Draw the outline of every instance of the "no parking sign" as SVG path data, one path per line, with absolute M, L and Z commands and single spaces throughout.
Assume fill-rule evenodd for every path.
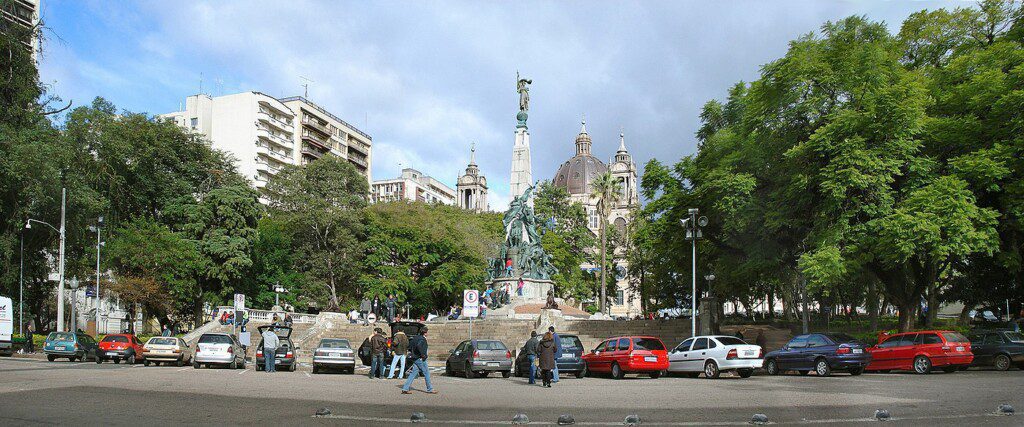
M 474 318 L 479 316 L 479 292 L 476 290 L 464 290 L 464 296 L 462 316 L 469 318 Z

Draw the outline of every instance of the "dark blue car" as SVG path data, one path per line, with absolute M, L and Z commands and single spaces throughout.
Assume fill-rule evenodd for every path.
M 870 362 L 872 357 L 866 350 L 867 346 L 849 335 L 838 333 L 814 333 L 795 337 L 780 349 L 768 353 L 765 357 L 764 367 L 769 375 L 777 375 L 786 371 L 796 371 L 805 376 L 811 371 L 815 371 L 819 376 L 829 376 L 834 371 L 845 371 L 853 375 L 860 375 Z

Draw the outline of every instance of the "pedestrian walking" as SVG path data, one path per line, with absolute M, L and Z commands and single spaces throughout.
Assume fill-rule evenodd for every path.
M 759 329 L 761 330 L 758 330 L 758 334 L 755 339 L 755 344 L 761 347 L 762 351 L 766 351 L 766 346 L 767 342 L 765 334 L 763 329 Z
M 35 330 L 34 327 L 33 322 L 29 321 L 27 325 L 26 332 L 26 340 L 23 349 L 24 353 L 34 353 L 34 334 Z
M 371 353 L 372 357 L 371 362 L 371 370 L 368 376 L 372 379 L 375 378 L 383 378 L 385 368 L 384 361 L 387 350 L 387 339 L 383 336 L 381 328 L 374 328 L 374 335 L 370 338 Z
M 413 360 L 413 367 L 402 388 L 402 394 L 411 394 L 410 387 L 418 375 L 422 374 L 425 380 L 427 393 L 433 394 L 437 393 L 432 386 L 429 369 L 427 365 L 428 345 L 426 338 L 429 328 L 425 326 L 420 329 L 420 335 L 413 337 L 410 342 L 410 350 Z
M 387 318 L 389 323 L 393 322 L 395 317 L 397 304 L 397 300 L 394 294 L 390 294 L 387 299 L 385 304 L 387 312 Z
M 161 334 L 162 337 L 169 337 L 171 336 L 171 332 L 168 326 L 164 324 Z
M 557 367 L 556 362 L 556 347 L 552 332 L 545 333 L 538 346 L 538 350 L 540 361 L 540 367 L 542 374 L 543 387 L 552 387 L 553 370 Z
M 518 280 L 517 287 L 517 295 L 521 297 L 523 294 L 525 283 L 522 276 L 520 276 Z
M 537 354 L 539 342 L 539 338 L 536 331 L 531 331 L 531 338 L 526 343 L 523 350 L 529 364 L 529 379 L 528 384 L 535 384 L 537 363 Z
M 364 325 L 368 325 L 368 314 L 372 308 L 370 300 L 368 298 L 364 297 L 361 302 L 359 308 L 360 313 L 361 313 Z
M 393 359 L 390 368 L 390 372 L 387 378 L 390 379 L 395 377 L 396 371 L 396 366 L 400 363 L 401 367 L 396 378 L 403 379 L 406 365 L 407 354 L 409 347 L 409 338 L 403 331 L 399 330 L 395 335 L 392 340 Z
M 381 304 L 380 300 L 378 296 L 375 296 L 372 301 L 372 311 L 378 318 L 381 317 Z
M 513 262 L 511 258 L 507 258 L 506 261 L 506 275 L 507 277 L 511 277 L 513 272 Z
M 562 348 L 561 344 L 560 337 L 555 330 L 554 326 L 549 326 L 548 332 L 552 334 L 552 338 L 555 346 L 555 354 L 561 354 Z M 552 382 L 557 383 L 559 380 L 559 373 L 558 368 L 556 363 L 552 369 Z
M 280 343 L 277 334 L 272 330 L 275 328 L 266 328 L 262 334 L 263 342 L 263 350 L 265 365 L 264 370 L 271 373 L 276 371 L 275 359 L 277 347 L 278 347 Z

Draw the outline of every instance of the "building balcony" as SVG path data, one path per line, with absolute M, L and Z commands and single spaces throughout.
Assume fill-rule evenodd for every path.
M 364 156 L 369 156 L 370 152 L 370 147 L 361 142 L 353 139 L 349 141 L 348 146 L 349 152 L 354 151 L 363 155 Z
M 318 131 L 322 133 L 326 136 L 332 135 L 329 131 L 326 126 L 313 119 L 304 118 L 302 121 L 303 125 L 305 125 L 310 128 Z
M 368 168 L 368 163 L 365 159 L 357 157 L 350 156 L 349 155 L 348 160 L 358 166 L 360 166 L 364 169 Z
M 322 158 L 325 153 L 312 148 L 304 146 L 301 150 L 301 154 L 308 156 L 313 157 L 317 159 Z
M 292 149 L 293 141 L 287 138 L 269 131 L 270 130 L 264 129 L 257 129 L 257 137 L 270 143 L 277 145 L 284 149 L 288 150 Z
M 256 148 L 257 154 L 266 156 L 280 161 L 284 163 L 292 163 L 292 158 L 291 153 L 286 151 L 280 150 L 276 150 L 266 145 L 258 143 Z
M 311 134 L 307 133 L 302 135 L 302 141 L 309 143 L 324 150 L 330 150 L 331 146 L 326 140 L 317 138 Z
M 257 113 L 257 119 L 270 125 L 278 129 L 290 133 L 294 131 L 294 127 L 291 123 L 287 121 L 281 120 L 270 114 L 261 111 Z
M 276 162 L 268 159 L 270 157 L 257 156 L 256 162 L 258 171 L 263 171 L 268 172 L 272 175 L 275 175 L 279 173 L 283 170 L 282 166 Z

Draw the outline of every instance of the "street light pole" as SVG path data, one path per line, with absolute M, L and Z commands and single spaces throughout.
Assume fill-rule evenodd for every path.
M 59 232 L 60 236 L 59 261 L 59 277 L 57 317 L 57 332 L 64 332 L 64 292 L 65 260 L 65 245 L 66 217 L 65 213 L 66 199 L 66 188 L 62 188 L 61 211 L 61 222 Z
M 77 296 L 77 291 L 79 284 L 77 277 L 73 277 L 69 282 L 69 286 L 72 292 L 71 295 L 71 310 L 70 331 L 77 331 L 77 318 L 76 314 Z
M 19 335 L 24 336 L 23 327 L 24 323 L 23 314 L 23 293 L 24 271 L 24 229 L 21 230 L 20 253 L 20 262 L 19 285 Z
M 95 289 L 95 296 L 96 300 L 95 311 L 95 333 L 100 334 L 100 308 L 101 304 L 100 291 L 100 259 L 102 242 L 101 241 L 101 231 L 104 220 L 103 216 L 99 216 L 96 227 L 90 226 L 90 229 L 94 229 L 97 235 L 96 252 L 96 266 Z
M 696 325 L 697 299 L 696 280 L 697 276 L 696 263 L 696 239 L 702 237 L 700 227 L 706 226 L 708 222 L 706 217 L 698 217 L 699 210 L 696 208 L 689 208 L 688 213 L 689 217 L 680 221 L 686 232 L 686 237 L 692 241 L 692 278 L 691 301 L 691 337 L 697 336 Z

